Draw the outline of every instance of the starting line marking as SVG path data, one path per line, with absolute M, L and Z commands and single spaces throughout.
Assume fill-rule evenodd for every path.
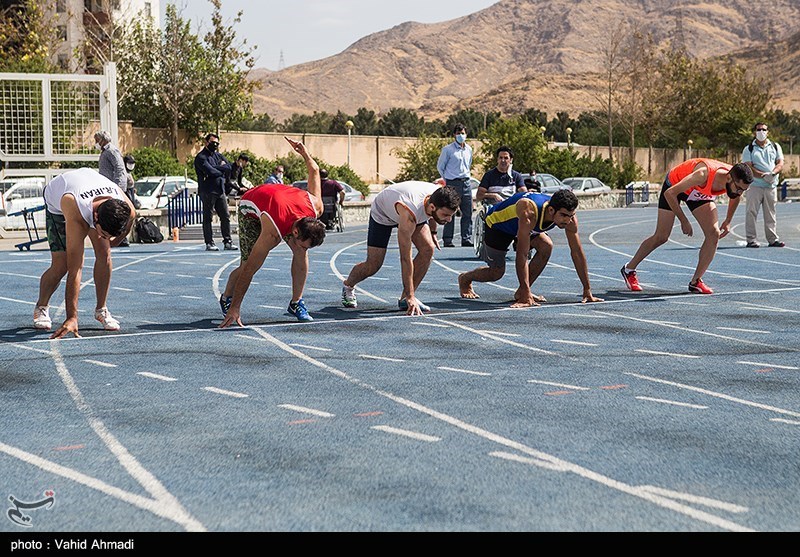
M 166 376 L 156 374 L 148 372 L 140 372 L 137 374 L 141 376 L 159 380 L 169 382 L 175 382 L 179 379 Z
M 246 398 L 250 395 L 225 390 L 213 387 L 204 387 L 204 390 L 211 392 L 236 398 Z
M 593 343 L 575 341 L 556 339 L 551 339 L 551 342 L 565 344 L 583 346 L 593 347 L 597 347 L 600 345 Z
M 679 354 L 664 352 L 655 351 L 642 349 L 637 349 L 636 352 L 651 354 L 655 355 L 659 355 L 684 358 L 697 359 L 701 356 L 683 354 Z
M 359 357 L 367 359 L 380 360 L 384 361 L 397 362 L 405 362 L 405 360 L 401 359 L 392 358 L 386 357 L 375 356 L 363 354 L 359 354 Z
M 698 409 L 708 409 L 708 407 L 706 406 L 667 400 L 643 396 L 637 396 L 636 399 L 639 400 L 655 402 L 678 406 L 691 408 Z
M 441 366 L 441 367 L 436 368 L 440 370 L 456 372 L 474 375 L 483 376 L 491 376 L 491 373 L 484 372 L 480 372 L 449 367 Z
M 763 367 L 769 367 L 778 369 L 793 370 L 800 370 L 800 368 L 792 366 L 786 366 L 767 363 L 763 363 L 746 361 L 738 361 L 737 364 L 748 365 Z
M 558 383 L 544 381 L 538 380 L 528 380 L 528 383 L 532 383 L 545 385 L 574 390 L 583 391 L 589 391 L 590 388 Z
M 103 367 L 115 368 L 118 367 L 117 365 L 99 361 L 86 359 L 88 360 L 83 360 L 84 362 L 96 365 Z
M 441 438 L 424 434 L 383 425 L 373 426 L 370 428 L 372 429 L 403 436 L 426 442 L 437 442 L 441 440 Z
M 279 404 L 278 407 L 302 413 L 313 415 L 320 417 L 327 418 L 332 418 L 336 415 L 327 412 L 294 405 L 290 404 Z

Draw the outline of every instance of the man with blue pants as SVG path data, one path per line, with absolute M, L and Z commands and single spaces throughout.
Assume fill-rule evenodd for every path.
M 461 247 L 473 247 L 472 239 L 472 196 L 469 181 L 473 155 L 473 148 L 466 144 L 467 132 L 465 125 L 460 123 L 455 125 L 453 131 L 454 141 L 443 148 L 437 163 L 438 172 L 446 185 L 451 187 L 461 194 L 460 210 L 461 214 Z M 454 247 L 453 240 L 455 228 L 454 219 L 444 225 L 443 240 L 444 247 Z
M 745 226 L 747 247 L 758 248 L 756 223 L 759 211 L 763 205 L 765 231 L 767 243 L 771 247 L 785 247 L 784 243 L 779 239 L 776 228 L 776 208 L 778 176 L 783 169 L 784 159 L 780 145 L 767 139 L 768 128 L 766 124 L 759 122 L 754 127 L 755 139 L 742 152 L 742 162 L 750 167 L 753 173 L 754 179 L 746 195 L 746 213 Z

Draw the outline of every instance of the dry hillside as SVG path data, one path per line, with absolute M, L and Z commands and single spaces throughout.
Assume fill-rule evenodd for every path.
M 694 2 L 683 0 L 501 0 L 489 8 L 458 19 L 434 24 L 406 23 L 362 38 L 338 55 L 274 72 L 263 70 L 252 73 L 263 84 L 255 98 L 255 112 L 266 112 L 280 121 L 293 114 L 317 111 L 354 113 L 361 106 L 381 112 L 392 107 L 412 108 L 429 117 L 439 117 L 468 102 L 469 106 L 509 112 L 533 106 L 551 113 L 562 109 L 574 114 L 594 108 L 595 73 L 602 68 L 602 47 L 625 20 L 651 32 L 660 43 L 681 39 L 690 53 L 701 58 L 723 56 L 742 48 L 757 49 L 764 46 L 766 36 L 790 50 L 788 55 L 797 61 L 800 8 L 799 0 L 769 0 L 770 12 L 780 14 L 780 26 L 744 0 L 710 0 Z M 778 101 L 797 102 L 797 64 L 785 63 L 779 79 L 789 79 L 776 89 Z

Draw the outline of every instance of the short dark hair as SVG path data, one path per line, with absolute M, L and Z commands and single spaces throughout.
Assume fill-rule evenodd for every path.
M 238 160 L 242 160 L 246 162 L 250 162 L 250 157 L 246 154 L 243 153 L 239 155 Z
M 769 127 L 767 126 L 769 125 L 764 122 L 757 122 L 753 127 L 753 131 L 756 131 L 756 127 L 757 128 L 760 126 L 764 126 Z
M 119 199 L 111 199 L 102 203 L 97 210 L 97 219 L 96 224 L 101 226 L 104 231 L 114 237 L 119 236 L 125 229 L 131 214 L 130 206 L 123 200 Z
M 446 208 L 454 211 L 459 208 L 461 201 L 461 194 L 454 188 L 449 186 L 445 186 L 439 188 L 432 193 L 429 199 L 429 203 L 432 203 L 437 209 L 442 208 Z
M 327 179 L 328 175 L 328 171 L 322 167 L 319 171 L 321 180 L 322 179 Z
M 557 213 L 561 208 L 571 212 L 576 210 L 579 202 L 577 197 L 571 190 L 563 189 L 554 193 L 551 198 L 549 204 Z
M 466 126 L 462 123 L 458 123 L 454 125 L 453 130 L 453 134 L 455 134 L 461 131 L 466 131 Z
M 495 157 L 498 157 L 501 152 L 507 152 L 512 159 L 514 158 L 514 154 L 513 151 L 510 147 L 506 146 L 502 146 L 498 148 L 496 152 Z
M 753 182 L 754 178 L 751 168 L 747 165 L 743 163 L 738 163 L 733 166 L 729 172 L 729 175 L 733 177 L 734 179 L 749 185 Z
M 208 133 L 205 137 L 205 141 L 208 142 L 212 137 L 217 139 L 218 140 L 219 140 L 219 136 L 215 133 Z
M 316 218 L 306 217 L 297 221 L 296 226 L 299 233 L 298 238 L 302 241 L 311 240 L 310 248 L 317 247 L 323 243 L 326 235 L 325 228 L 325 224 Z

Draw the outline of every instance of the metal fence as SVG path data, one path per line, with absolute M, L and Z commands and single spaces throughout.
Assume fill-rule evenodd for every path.
M 188 225 L 198 224 L 202 224 L 203 213 L 201 200 L 199 195 L 190 195 L 189 190 L 185 188 L 175 193 L 171 198 L 167 205 L 168 223 L 170 232 L 176 228 L 181 229 Z

